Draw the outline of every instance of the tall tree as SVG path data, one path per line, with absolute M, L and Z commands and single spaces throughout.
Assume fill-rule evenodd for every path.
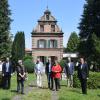
M 11 17 L 10 19 L 11 11 L 9 9 L 8 0 L 0 0 L 0 58 L 7 57 L 5 56 L 10 56 L 11 50 L 11 44 L 10 31 Z
M 69 52 L 77 52 L 78 50 L 77 51 L 79 43 L 79 38 L 77 34 L 75 33 L 77 32 L 72 32 L 70 36 L 67 44 L 67 48 L 66 51 Z
M 80 31 L 79 35 L 80 35 L 81 38 L 85 38 L 86 39 L 93 33 L 95 33 L 99 38 L 100 36 L 100 0 L 86 0 L 86 4 L 84 5 L 84 9 L 83 14 L 81 20 L 80 24 L 79 22 L 79 27 L 78 27 Z
M 80 31 L 79 35 L 80 35 L 81 40 L 79 48 L 80 50 L 80 54 L 84 55 L 87 59 L 87 60 L 91 62 L 92 61 L 100 65 L 100 62 L 96 59 L 100 59 L 100 0 L 86 0 L 86 4 L 84 6 L 83 14 L 81 20 L 80 24 L 79 22 L 79 27 L 78 27 Z
M 14 39 L 12 47 L 12 60 L 16 62 L 20 59 L 24 59 L 23 58 L 25 55 L 25 37 L 24 32 L 17 32 Z

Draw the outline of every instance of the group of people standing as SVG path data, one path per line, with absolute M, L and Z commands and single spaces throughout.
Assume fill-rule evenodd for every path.
M 45 71 L 46 72 L 48 83 L 48 87 L 49 89 L 58 91 L 60 88 L 60 82 L 61 76 L 62 68 L 58 62 L 59 61 L 55 60 L 52 62 L 51 63 L 51 59 L 48 59 L 48 63 L 47 61 Z
M 42 63 L 40 59 L 38 59 L 35 66 L 34 71 L 36 75 L 37 79 L 36 78 L 37 83 L 37 87 L 42 87 L 42 75 L 45 70 L 46 76 L 47 74 L 48 88 L 54 90 L 55 90 L 59 91 L 58 90 L 60 87 L 60 81 L 62 68 L 58 62 L 57 61 L 56 59 L 54 62 L 51 62 L 51 58 L 50 60 L 49 58 L 46 64 L 46 67 L 43 66 L 43 61 Z
M 74 70 L 75 65 L 71 58 L 68 58 L 67 62 L 66 62 L 64 67 L 62 68 L 58 61 L 56 60 L 58 59 L 53 60 L 52 62 L 50 58 L 49 58 L 47 62 L 46 61 L 46 65 L 44 68 L 43 62 L 39 59 L 38 58 L 34 68 L 34 72 L 36 75 L 36 79 L 37 87 L 42 87 L 42 76 L 43 72 L 45 72 L 47 76 L 48 87 L 49 89 L 54 91 L 54 90 L 58 91 L 60 88 L 60 84 L 61 76 L 63 75 L 61 75 L 63 71 L 66 73 L 67 79 L 67 86 L 69 87 L 73 87 L 73 80 Z M 13 67 L 11 62 L 8 57 L 7 59 L 6 57 L 6 60 L 2 62 L 0 60 L 0 79 L 2 76 L 2 87 L 5 89 L 10 89 L 10 83 L 12 74 L 13 70 L 12 72 Z M 87 81 L 89 74 L 88 66 L 84 59 L 84 58 L 81 57 L 80 60 L 79 64 L 77 66 L 78 77 L 80 81 L 82 89 L 82 93 L 85 94 L 87 94 Z M 18 60 L 17 67 L 16 65 L 17 79 L 17 91 L 18 93 L 21 92 L 21 94 L 24 94 L 24 83 L 27 73 L 27 72 L 22 62 L 22 60 Z
M 66 74 L 67 80 L 67 86 L 69 87 L 73 87 L 73 78 L 75 67 L 75 65 L 72 59 L 70 58 L 68 58 L 67 62 L 65 64 L 64 68 L 61 67 L 57 60 L 56 60 L 53 62 L 52 63 L 50 59 L 49 58 L 47 64 L 46 62 L 46 67 L 45 69 L 47 77 L 48 83 L 48 88 L 52 89 L 53 90 L 57 90 L 57 92 L 60 88 L 60 84 L 61 74 L 63 70 Z M 87 81 L 89 74 L 88 66 L 83 57 L 81 57 L 79 62 L 77 66 L 77 71 L 79 80 L 80 80 L 82 91 L 83 94 L 87 94 Z
M 13 74 L 13 66 L 9 58 L 7 57 L 4 61 L 0 61 L 0 73 L 1 87 L 4 89 L 10 89 L 11 83 L 11 77 Z M 22 64 L 22 60 L 18 60 L 18 62 L 16 66 L 17 78 L 16 77 L 17 81 L 17 92 L 20 92 L 21 89 L 21 93 L 24 94 L 24 84 L 26 73 L 24 65 Z
M 4 62 L 0 61 L 0 73 L 1 81 L 1 85 L 3 88 L 4 89 L 10 89 L 10 83 L 12 71 L 12 65 L 9 59 L 10 58 L 6 58 L 6 60 L 2 61 Z

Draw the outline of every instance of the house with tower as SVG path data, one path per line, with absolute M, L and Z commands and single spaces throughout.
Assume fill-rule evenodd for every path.
M 59 61 L 63 58 L 63 33 L 62 31 L 57 24 L 57 21 L 54 16 L 53 17 L 49 9 L 47 8 L 44 13 L 42 17 L 36 22 L 38 22 L 36 27 L 34 29 L 31 34 L 33 35 L 31 35 L 32 37 L 32 56 L 35 63 L 38 58 L 39 58 L 45 63 L 48 58 L 51 58 L 52 62 L 55 58 Z

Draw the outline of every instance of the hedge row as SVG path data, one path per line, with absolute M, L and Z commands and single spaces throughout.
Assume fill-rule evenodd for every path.
M 98 72 L 90 72 L 89 75 L 89 79 L 87 81 L 87 87 L 90 89 L 95 89 L 100 88 L 100 73 Z M 80 82 L 77 76 L 77 73 L 75 71 L 74 77 L 73 84 L 74 82 L 73 86 L 76 88 L 80 88 L 81 87 Z

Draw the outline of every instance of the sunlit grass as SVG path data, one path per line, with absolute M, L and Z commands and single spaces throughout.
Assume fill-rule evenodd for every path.
M 75 88 L 68 88 L 66 84 L 66 81 L 65 81 L 61 82 L 62 87 L 60 88 L 62 89 L 58 92 L 59 98 L 59 100 L 100 100 L 100 89 L 96 89 L 98 90 L 94 89 L 95 90 L 90 89 L 87 90 L 87 95 L 82 94 L 81 89 Z

